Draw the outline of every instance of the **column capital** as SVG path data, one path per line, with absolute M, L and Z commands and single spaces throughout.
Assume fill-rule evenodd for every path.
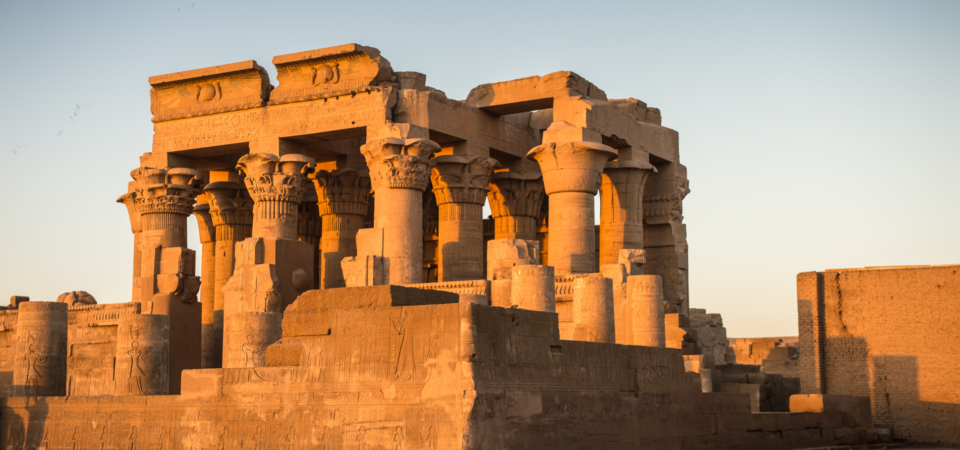
M 438 205 L 449 203 L 466 203 L 483 204 L 488 187 L 492 171 L 500 166 L 499 162 L 492 158 L 484 156 L 475 156 L 469 157 L 453 155 L 441 155 L 432 159 L 435 165 L 431 171 L 431 180 Z
M 642 174 L 644 181 L 650 174 L 658 172 L 655 166 L 647 162 L 630 160 L 624 161 L 610 161 L 606 162 L 603 168 L 604 175 L 610 174 L 611 177 L 618 176 L 628 176 L 633 177 L 637 174 Z
M 136 182 L 130 182 L 128 186 L 128 192 L 117 199 L 117 203 L 122 203 L 127 209 L 131 226 L 131 232 L 135 234 L 142 231 L 140 216 L 140 214 L 135 201 L 137 195 L 136 192 Z
M 211 218 L 215 226 L 225 225 L 251 225 L 253 218 L 252 213 L 254 202 L 250 197 L 246 189 L 242 189 L 238 183 L 226 181 L 210 182 L 204 189 L 209 196 L 209 202 Z
M 600 176 L 606 162 L 617 157 L 617 152 L 609 146 L 597 143 L 577 141 L 564 141 L 545 144 L 535 147 L 527 153 L 527 158 L 538 162 L 542 171 L 545 190 L 548 195 L 559 192 L 579 192 L 596 194 L 600 186 Z
M 333 171 L 319 170 L 310 176 L 316 190 L 318 201 L 319 213 L 320 217 L 330 214 L 352 214 L 366 217 L 369 205 L 371 179 L 354 169 L 338 169 Z
M 286 154 L 281 157 L 267 153 L 256 153 L 245 155 L 239 159 L 236 169 L 246 176 L 244 181 L 250 195 L 255 202 L 274 201 L 293 203 L 299 204 L 302 200 L 309 182 L 306 175 L 312 172 L 315 162 L 313 158 L 298 154 Z
M 199 230 L 199 237 L 201 244 L 208 244 L 216 241 L 216 229 L 211 214 L 209 201 L 211 197 L 209 193 L 204 193 L 197 196 L 197 203 L 193 209 L 193 214 L 196 216 Z
M 184 168 L 159 168 L 141 167 L 131 171 L 131 177 L 135 180 L 137 185 L 134 200 L 137 209 L 141 215 L 152 214 L 169 213 L 187 216 L 192 213 L 196 195 L 200 193 L 199 184 L 200 172 L 192 169 Z
M 488 196 L 492 218 L 511 216 L 516 217 L 530 217 L 535 218 L 539 217 L 544 191 L 542 175 L 538 173 L 496 172 L 490 177 Z
M 429 158 L 441 149 L 437 143 L 427 139 L 412 139 L 384 138 L 362 145 L 361 151 L 365 158 L 370 171 L 371 184 L 375 190 L 380 188 L 425 190 L 429 182 L 431 169 L 434 164 Z

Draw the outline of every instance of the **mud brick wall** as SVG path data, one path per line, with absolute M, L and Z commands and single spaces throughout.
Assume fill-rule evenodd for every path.
M 960 265 L 895 268 L 857 269 L 802 273 L 798 275 L 798 307 L 801 357 L 799 365 L 802 392 L 862 396 L 870 396 L 875 425 L 892 429 L 895 437 L 923 443 L 958 445 L 960 440 L 960 342 L 957 338 L 960 325 Z

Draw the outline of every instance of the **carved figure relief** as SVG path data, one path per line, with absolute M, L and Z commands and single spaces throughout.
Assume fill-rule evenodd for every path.
M 395 450 L 399 450 L 403 448 L 403 440 L 404 438 L 403 433 L 403 429 L 401 426 L 397 426 L 393 439 L 392 444 Z
M 339 63 L 335 63 L 331 65 L 324 65 L 311 68 L 313 72 L 313 77 L 312 82 L 313 86 L 317 86 L 321 84 L 337 84 L 340 79 Z
M 144 389 L 144 384 L 148 382 L 147 373 L 142 365 L 149 356 L 150 350 L 141 350 L 139 347 L 139 342 L 135 339 L 131 344 L 131 350 L 127 352 L 130 359 L 130 371 L 128 379 L 129 386 L 127 391 L 145 395 L 149 392 Z
M 37 396 L 41 395 L 44 382 L 48 375 L 45 364 L 50 356 L 47 352 L 42 351 L 34 342 L 33 335 L 28 333 L 28 351 L 23 360 L 27 370 L 26 384 L 29 395 Z
M 243 367 L 261 367 L 265 365 L 265 354 L 266 346 L 263 340 L 256 341 L 253 335 L 246 335 L 245 342 L 242 346 L 243 362 Z
M 437 449 L 437 433 L 435 427 L 431 426 L 427 431 L 425 437 L 421 432 L 421 439 L 424 444 L 425 448 L 429 450 L 433 450 Z

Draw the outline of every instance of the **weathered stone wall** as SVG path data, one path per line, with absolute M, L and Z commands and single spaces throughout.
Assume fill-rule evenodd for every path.
M 871 398 L 875 424 L 892 428 L 895 437 L 913 441 L 954 445 L 960 444 L 960 382 L 960 342 L 956 339 L 960 316 L 957 302 L 960 297 L 960 265 L 839 270 L 798 274 L 798 298 L 802 392 L 866 396 Z
M 112 395 L 114 391 L 114 360 L 116 355 L 117 331 L 120 316 L 124 314 L 140 314 L 140 303 L 124 303 L 120 304 L 77 305 L 68 308 L 67 347 L 66 394 L 70 396 L 83 396 Z M 17 310 L 0 311 L 0 396 L 6 397 L 11 395 L 13 380 L 17 334 Z
M 728 338 L 729 343 L 735 354 L 737 364 L 760 365 L 762 371 L 766 373 L 798 378 L 800 377 L 799 336 L 789 337 L 739 338 Z
M 567 449 L 624 447 L 645 449 L 798 448 L 870 439 L 869 422 L 847 411 L 831 410 L 818 413 L 751 415 L 748 396 L 736 394 L 701 394 L 699 375 L 685 372 L 679 350 L 559 340 L 557 314 L 465 304 L 373 307 L 331 311 L 330 327 L 313 333 L 301 327 L 299 333 L 289 333 L 272 347 L 296 346 L 295 352 L 271 352 L 267 360 L 273 367 L 189 370 L 183 373 L 182 394 L 165 396 L 95 397 L 84 396 L 0 399 L 0 442 L 15 448 L 112 448 L 135 449 L 183 448 L 388 449 L 497 449 L 530 447 Z

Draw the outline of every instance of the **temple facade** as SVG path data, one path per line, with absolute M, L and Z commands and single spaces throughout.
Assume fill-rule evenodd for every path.
M 868 403 L 853 397 L 813 395 L 790 400 L 789 411 L 776 416 L 757 416 L 747 395 L 712 392 L 718 375 L 689 330 L 687 245 L 681 205 L 689 190 L 685 167 L 679 163 L 678 133 L 661 125 L 660 111 L 632 98 L 614 99 L 576 73 L 563 72 L 477 86 L 460 102 L 427 85 L 424 73 L 395 71 L 377 49 L 352 44 L 274 57 L 278 86 L 254 60 L 152 77 L 153 150 L 142 155 L 119 202 L 127 208 L 134 244 L 130 302 L 104 306 L 75 292 L 56 302 L 31 302 L 17 296 L 0 315 L 0 395 L 0 442 L 12 448 L 222 449 L 227 448 L 351 449 L 664 448 L 790 448 L 876 441 Z M 188 220 L 197 220 L 201 249 L 187 248 Z

